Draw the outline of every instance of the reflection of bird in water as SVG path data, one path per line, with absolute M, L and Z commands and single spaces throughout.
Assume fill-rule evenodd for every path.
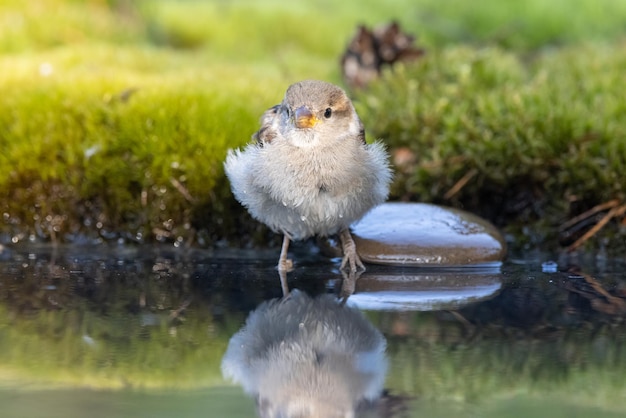
M 288 297 L 265 302 L 249 316 L 244 327 L 232 337 L 222 363 L 223 375 L 242 385 L 247 393 L 256 397 L 260 417 L 353 417 L 359 406 L 376 400 L 381 394 L 388 362 L 384 354 L 386 343 L 381 333 L 367 321 L 360 311 L 343 305 L 330 295 L 313 298 L 295 289 Z

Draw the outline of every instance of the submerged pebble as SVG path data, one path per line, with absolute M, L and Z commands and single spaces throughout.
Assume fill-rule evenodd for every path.
M 506 254 L 506 248 L 503 236 L 491 223 L 473 214 L 457 209 L 428 204 L 392 202 L 383 204 L 375 208 L 358 222 L 352 225 L 353 235 L 359 255 L 363 261 L 376 264 L 420 266 L 455 266 L 493 264 L 501 262 Z

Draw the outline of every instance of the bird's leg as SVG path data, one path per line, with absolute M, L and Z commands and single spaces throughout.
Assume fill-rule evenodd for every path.
M 287 256 L 290 240 L 288 236 L 284 235 L 278 266 L 279 272 L 288 272 L 293 270 L 293 263 L 291 259 L 287 259 Z
M 340 230 L 339 237 L 342 245 L 343 253 L 344 254 L 340 268 L 344 270 L 348 264 L 350 269 L 349 271 L 354 272 L 358 271 L 357 267 L 364 271 L 365 267 L 361 261 L 356 251 L 356 246 L 353 240 L 348 228 Z
M 287 272 L 279 269 L 279 272 L 278 270 L 282 290 L 284 299 L 290 295 L 290 291 L 288 285 L 287 276 Z

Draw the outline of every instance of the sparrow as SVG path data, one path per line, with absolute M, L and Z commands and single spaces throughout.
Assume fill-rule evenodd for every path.
M 330 83 L 316 80 L 304 80 L 289 86 L 281 103 L 270 108 L 261 117 L 261 127 L 252 137 L 253 141 L 243 149 L 229 150 L 224 165 L 235 198 L 248 210 L 252 217 L 262 222 L 275 232 L 284 234 L 278 266 L 279 271 L 291 271 L 294 265 L 287 256 L 290 240 L 302 240 L 315 236 L 325 237 L 338 234 L 343 252 L 341 268 L 354 272 L 366 269 L 358 256 L 349 228 L 351 224 L 364 216 L 370 209 L 386 200 L 392 176 L 385 147 L 379 142 L 366 143 L 364 127 L 358 116 L 352 103 L 343 89 Z

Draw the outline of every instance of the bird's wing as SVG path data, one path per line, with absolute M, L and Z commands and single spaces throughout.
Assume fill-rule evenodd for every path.
M 264 144 L 269 143 L 277 136 L 277 132 L 276 127 L 278 121 L 280 105 L 276 105 L 265 111 L 260 120 L 261 124 L 261 128 L 257 132 L 253 134 L 252 139 L 257 142 L 258 146 L 263 146 Z
M 359 136 L 357 138 L 362 144 L 366 144 L 365 139 L 365 130 L 366 129 L 362 128 L 361 129 L 359 132 Z
M 364 125 L 359 120 L 359 128 L 360 126 L 358 137 L 357 135 L 357 140 L 361 143 L 365 145 L 366 143 L 366 138 Z

